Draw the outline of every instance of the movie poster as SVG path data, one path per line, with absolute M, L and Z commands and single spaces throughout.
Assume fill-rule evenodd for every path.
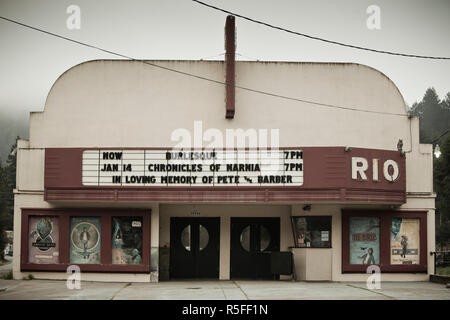
M 295 232 L 296 242 L 296 247 L 326 248 L 331 248 L 331 217 L 293 217 L 294 221 Z
M 70 263 L 75 264 L 100 264 L 101 234 L 100 217 L 71 217 L 70 226 Z
M 350 217 L 349 222 L 350 239 L 349 243 L 350 247 L 350 264 L 362 265 L 371 265 L 380 263 L 380 223 L 379 218 L 373 217 Z
M 53 264 L 59 262 L 59 248 L 58 244 L 59 240 L 59 232 L 58 217 L 35 216 L 29 218 L 29 230 L 28 259 L 29 263 L 42 264 Z
M 409 264 L 419 264 L 420 262 L 419 250 L 420 240 L 420 223 L 419 219 L 409 218 L 400 218 L 396 217 L 391 219 L 391 231 L 390 235 L 391 243 L 391 264 L 395 265 L 402 264 L 402 265 Z
M 143 226 L 142 221 L 142 217 L 131 217 L 124 216 L 120 217 L 112 217 L 112 264 L 142 264 L 142 249 L 143 237 L 142 228 Z

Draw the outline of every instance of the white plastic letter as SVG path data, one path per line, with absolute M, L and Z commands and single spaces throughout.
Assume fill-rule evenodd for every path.
M 367 176 L 366 176 L 365 172 L 368 168 L 368 162 L 365 158 L 359 157 L 352 157 L 352 179 L 357 180 L 358 180 L 358 174 L 359 174 L 362 180 L 367 180 Z
M 384 162 L 383 171 L 384 176 L 387 181 L 393 182 L 398 178 L 399 174 L 399 168 L 397 163 L 393 160 L 388 160 Z M 389 167 L 393 167 L 393 171 L 392 176 L 389 172 Z
M 380 160 L 376 159 L 373 159 L 372 162 L 372 177 L 373 181 L 379 181 L 378 170 L 378 161 Z

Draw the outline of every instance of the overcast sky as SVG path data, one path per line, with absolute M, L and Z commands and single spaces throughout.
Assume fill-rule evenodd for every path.
M 63 0 L 0 0 L 0 15 L 12 19 L 68 37 L 137 58 L 154 59 L 223 59 L 225 13 L 218 12 L 188 0 L 102 0 L 69 1 Z M 383 50 L 423 55 L 450 56 L 450 0 L 314 0 L 202 0 L 210 4 L 279 26 L 326 39 Z M 431 60 L 400 57 L 354 50 L 307 39 L 272 29 L 237 18 L 237 58 L 243 60 L 253 60 L 343 62 L 354 62 L 368 65 L 381 71 L 395 82 L 409 105 L 422 98 L 426 88 L 434 86 L 441 98 L 450 90 L 450 60 Z M 0 20 L 0 110 L 42 111 L 50 88 L 59 75 L 74 65 L 87 60 L 117 57 L 43 34 Z M 81 29 L 69 30 L 65 24 L 69 16 L 65 11 L 73 3 L 81 8 Z M 380 6 L 381 30 L 369 30 L 366 25 L 368 6 L 374 4 Z

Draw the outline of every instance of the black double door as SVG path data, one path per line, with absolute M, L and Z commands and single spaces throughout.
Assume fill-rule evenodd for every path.
M 280 251 L 280 218 L 231 218 L 231 270 L 230 274 L 231 278 L 268 279 L 276 278 L 271 274 L 270 265 L 270 252 L 276 251 Z
M 192 218 L 172 217 L 170 223 L 170 278 L 212 278 L 217 279 L 219 276 L 219 262 L 220 218 Z

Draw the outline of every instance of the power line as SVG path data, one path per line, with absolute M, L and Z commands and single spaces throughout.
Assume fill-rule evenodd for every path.
M 221 81 L 190 73 L 156 64 L 140 59 L 136 59 L 132 57 L 83 42 L 57 34 L 35 27 L 23 23 L 1 16 L 0 19 L 43 33 L 49 35 L 74 43 L 97 50 L 129 60 L 140 62 L 150 66 L 162 69 L 168 71 L 203 80 L 226 86 L 226 82 Z M 279 94 L 264 91 L 236 85 L 233 87 L 246 91 L 289 100 L 325 107 L 334 108 L 345 110 L 376 114 L 382 114 L 407 117 L 409 115 L 398 113 L 393 113 L 378 111 L 360 109 L 318 102 L 297 98 L 286 96 Z
M 450 60 L 450 57 L 429 56 L 400 53 L 375 49 L 353 45 L 335 41 L 322 38 L 294 31 L 277 26 L 258 20 L 241 15 L 218 7 L 196 0 L 192 0 L 192 1 L 215 10 L 217 10 L 240 18 L 246 20 L 262 25 L 282 31 L 293 34 L 301 36 L 307 38 L 331 44 L 362 50 L 378 53 L 407 57 L 416 58 L 429 59 L 446 60 Z
M 241 53 L 236 52 L 236 55 L 246 58 L 248 58 L 252 60 L 259 61 L 259 59 L 242 54 L 239 54 Z
M 433 144 L 438 141 L 438 140 L 444 136 L 448 133 L 450 132 L 450 129 L 447 130 L 437 138 L 432 141 L 431 140 L 431 144 Z
M 215 55 L 202 58 L 199 60 L 205 60 L 217 57 L 224 55 L 226 54 L 224 53 L 219 53 L 221 54 L 217 54 Z

